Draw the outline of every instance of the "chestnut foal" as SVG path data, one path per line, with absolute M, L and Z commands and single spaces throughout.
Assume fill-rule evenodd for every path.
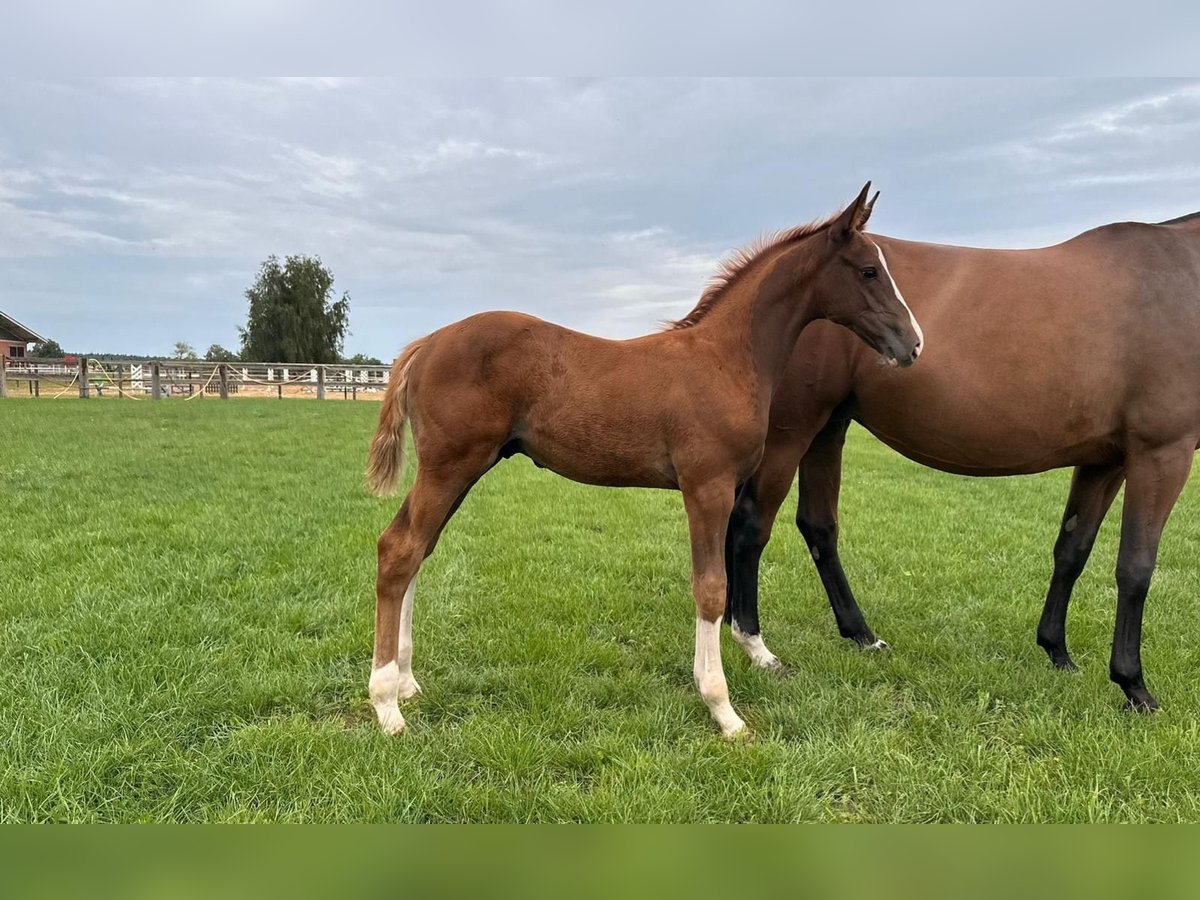
M 467 492 L 498 460 L 520 453 L 566 477 L 589 484 L 680 489 L 691 535 L 692 587 L 696 608 L 694 676 L 701 695 L 725 737 L 737 735 L 745 725 L 730 703 L 720 656 L 719 633 L 726 602 L 725 533 L 737 486 L 755 471 L 763 450 L 772 396 L 805 325 L 822 318 L 847 326 L 893 364 L 911 365 L 921 351 L 922 333 L 889 274 L 878 246 L 862 233 L 874 200 L 867 204 L 868 184 L 848 208 L 828 220 L 790 230 L 736 255 L 718 274 L 692 312 L 662 332 L 626 341 L 602 340 L 514 312 L 493 312 L 472 316 L 411 343 L 394 363 L 369 457 L 368 484 L 379 496 L 393 492 L 402 470 L 405 422 L 411 420 L 418 467 L 414 483 L 398 514 L 379 537 L 375 645 L 369 692 L 383 730 L 398 734 L 406 725 L 397 703 L 421 690 L 411 670 L 413 601 L 418 570 Z

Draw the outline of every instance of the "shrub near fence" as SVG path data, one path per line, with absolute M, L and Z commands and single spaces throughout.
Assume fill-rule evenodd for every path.
M 334 364 L 213 362 L 194 360 L 141 360 L 103 361 L 84 357 L 58 359 L 22 358 L 0 360 L 0 397 L 31 397 L 56 399 L 65 396 L 146 399 L 213 397 L 295 397 L 358 399 L 360 395 L 378 399 L 387 383 L 390 367 Z

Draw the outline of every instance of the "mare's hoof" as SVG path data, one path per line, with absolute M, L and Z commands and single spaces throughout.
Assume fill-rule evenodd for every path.
M 1080 669 L 1069 655 L 1058 658 L 1051 658 L 1052 666 L 1061 671 L 1072 672 L 1076 672 Z
M 1132 695 L 1127 698 L 1126 708 L 1133 712 L 1144 714 L 1154 713 L 1160 709 L 1159 704 L 1155 698 L 1146 691 L 1139 695 Z
M 868 641 L 863 641 L 859 642 L 861 649 L 868 651 L 881 651 L 890 649 L 890 645 L 882 639 L 876 637 Z

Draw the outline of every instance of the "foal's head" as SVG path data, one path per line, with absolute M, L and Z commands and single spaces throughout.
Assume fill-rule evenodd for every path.
M 820 315 L 851 330 L 892 364 L 907 366 L 915 362 L 922 349 L 924 335 L 891 276 L 881 250 L 862 230 L 868 221 L 878 192 L 868 203 L 869 181 L 855 200 L 831 223 L 826 232 L 827 245 L 813 283 L 815 303 Z

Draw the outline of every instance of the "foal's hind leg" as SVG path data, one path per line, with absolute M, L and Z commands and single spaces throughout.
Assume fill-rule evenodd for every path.
M 1131 708 L 1141 711 L 1151 711 L 1158 708 L 1158 703 L 1145 686 L 1140 656 L 1141 631 L 1144 606 L 1156 560 L 1160 538 L 1167 519 L 1188 477 L 1197 441 L 1193 437 L 1174 445 L 1129 451 L 1126 460 L 1126 487 L 1117 570 L 1118 604 L 1109 676 L 1124 690 Z
M 466 459 L 453 467 L 419 471 L 413 487 L 397 515 L 380 536 L 378 543 L 377 597 L 374 657 L 369 692 L 381 726 L 385 731 L 395 734 L 404 730 L 405 721 L 399 710 L 398 700 L 413 697 L 421 689 L 412 673 L 412 619 L 417 575 L 422 562 L 430 555 L 444 526 L 474 482 L 487 467 Z
M 693 675 L 700 693 L 725 738 L 733 738 L 745 729 L 745 724 L 731 706 L 720 653 L 720 627 L 726 603 L 726 577 L 724 561 L 725 534 L 734 497 L 734 485 L 731 480 L 720 479 L 683 487 L 684 504 L 688 515 L 692 557 L 692 586 L 696 607 L 696 636 Z
M 1072 670 L 1076 667 L 1068 651 L 1066 639 L 1066 617 L 1073 588 L 1088 560 L 1099 529 L 1124 479 L 1124 469 L 1119 465 L 1078 467 L 1074 471 L 1068 498 L 1054 550 L 1054 569 L 1037 632 L 1037 642 L 1048 654 L 1055 668 Z

